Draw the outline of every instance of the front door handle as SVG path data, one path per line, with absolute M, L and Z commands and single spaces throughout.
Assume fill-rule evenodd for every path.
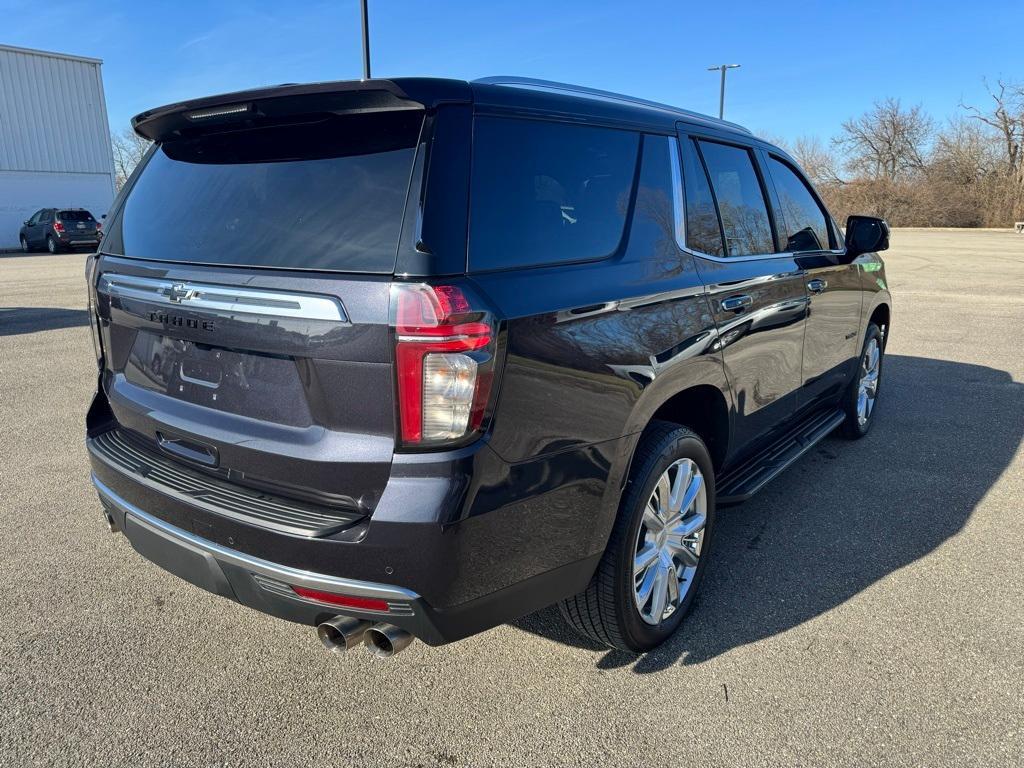
M 748 295 L 736 295 L 720 300 L 720 306 L 723 311 L 741 312 L 752 305 L 752 298 Z
M 807 284 L 807 287 L 810 292 L 816 294 L 820 294 L 826 289 L 828 285 L 827 281 L 819 278 L 811 279 Z

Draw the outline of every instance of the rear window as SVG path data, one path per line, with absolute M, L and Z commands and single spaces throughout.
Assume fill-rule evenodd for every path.
M 488 118 L 477 118 L 474 127 L 469 249 L 470 268 L 475 271 L 598 259 L 616 253 L 622 237 L 637 165 L 639 135 L 633 132 L 540 121 Z
M 94 217 L 88 211 L 80 210 L 63 210 L 58 212 L 58 218 L 62 221 L 69 221 L 90 222 L 94 221 Z
M 112 227 L 104 250 L 139 258 L 193 263 L 376 273 L 393 272 L 414 154 L 422 122 L 421 112 L 395 112 L 325 118 L 314 122 L 231 131 L 165 142 L 155 148 Z

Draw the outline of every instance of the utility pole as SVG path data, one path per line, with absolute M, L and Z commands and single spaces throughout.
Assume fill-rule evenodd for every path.
M 720 71 L 721 76 L 720 87 L 720 98 L 719 119 L 724 119 L 724 114 L 725 86 L 726 82 L 726 73 L 728 69 L 739 68 L 741 64 L 723 64 L 708 67 L 708 71 Z
M 368 14 L 368 0 L 361 0 L 362 49 L 363 55 L 363 80 L 371 79 L 370 54 L 369 25 Z

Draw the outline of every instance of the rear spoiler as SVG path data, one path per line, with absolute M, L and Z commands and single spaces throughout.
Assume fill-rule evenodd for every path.
M 443 103 L 469 103 L 473 97 L 470 85 L 464 81 L 429 78 L 399 78 L 283 85 L 200 98 L 159 107 L 142 113 L 132 118 L 131 124 L 136 133 L 155 142 L 204 132 L 212 128 L 233 124 L 247 124 L 304 115 L 338 114 L 434 108 Z

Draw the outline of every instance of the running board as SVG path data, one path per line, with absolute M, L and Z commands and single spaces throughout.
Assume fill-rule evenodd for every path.
M 717 495 L 717 505 L 726 506 L 744 502 L 792 464 L 841 424 L 845 417 L 842 411 L 834 410 L 817 413 L 807 418 L 780 439 L 725 474 L 722 478 Z

